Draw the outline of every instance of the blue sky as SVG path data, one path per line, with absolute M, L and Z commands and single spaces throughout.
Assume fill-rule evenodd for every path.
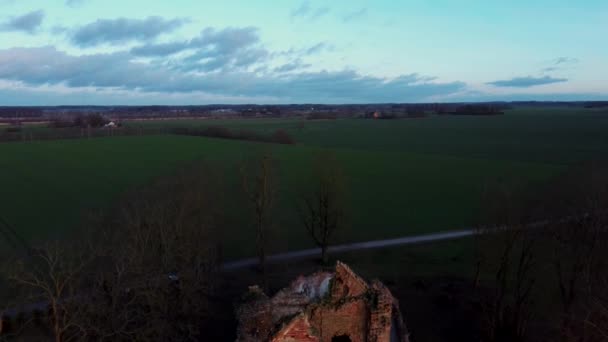
M 389 0 L 277 1 L 231 0 L 215 1 L 183 0 L 161 1 L 125 0 L 0 0 L 0 105 L 276 103 L 334 103 L 523 100 L 608 100 L 608 1 L 602 0 L 500 0 Z

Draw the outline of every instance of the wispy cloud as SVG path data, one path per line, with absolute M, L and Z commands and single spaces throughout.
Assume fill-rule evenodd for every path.
M 334 49 L 333 45 L 329 44 L 326 42 L 320 42 L 310 47 L 305 49 L 302 54 L 309 55 L 313 55 L 319 53 L 323 51 L 332 50 Z
M 272 53 L 277 56 L 298 57 L 309 56 L 317 54 L 326 51 L 331 51 L 335 50 L 335 46 L 327 42 L 320 42 L 313 45 L 307 47 L 299 48 L 291 48 L 287 50 Z
M 189 22 L 189 19 L 184 18 L 166 19 L 156 16 L 152 16 L 144 19 L 132 19 L 128 18 L 108 19 L 100 19 L 76 29 L 73 33 L 71 40 L 75 45 L 82 47 L 89 47 L 104 44 L 120 44 L 131 41 L 146 41 L 157 37 L 162 34 L 171 32 Z
M 285 73 L 308 68 L 313 65 L 307 63 L 303 63 L 300 59 L 297 59 L 297 60 L 287 63 L 275 68 L 274 71 L 278 73 Z
M 579 62 L 578 58 L 566 57 L 558 57 L 553 59 L 552 59 L 543 63 L 546 66 L 541 69 L 541 73 L 555 72 L 567 69 L 571 69 L 575 67 Z
M 331 8 L 327 7 L 315 7 L 311 6 L 310 1 L 305 1 L 300 4 L 300 6 L 292 10 L 290 14 L 291 18 L 294 19 L 299 17 L 306 18 L 310 20 L 314 20 L 319 18 L 329 13 Z
M 87 0 L 66 0 L 65 2 L 67 6 L 72 7 L 77 7 L 83 5 Z
M 292 18 L 303 16 L 307 15 L 311 10 L 311 7 L 309 1 L 304 1 L 300 6 L 292 10 L 290 14 Z
M 24 14 L 20 16 L 12 17 L 5 21 L 0 24 L 0 31 L 20 31 L 31 34 L 34 34 L 41 25 L 44 19 L 45 15 L 44 10 L 37 10 Z
M 358 19 L 367 15 L 368 11 L 368 9 L 366 8 L 361 8 L 361 9 L 350 12 L 343 16 L 342 19 L 344 22 L 348 22 Z
M 538 77 L 528 76 L 523 77 L 516 77 L 511 79 L 503 80 L 499 80 L 491 82 L 485 84 L 501 87 L 505 87 L 526 88 L 543 85 L 557 83 L 566 82 L 569 80 L 565 78 L 556 78 L 549 76 Z
M 556 65 L 569 64 L 575 64 L 579 62 L 580 61 L 576 58 L 566 57 L 558 57 L 553 60 L 553 63 Z

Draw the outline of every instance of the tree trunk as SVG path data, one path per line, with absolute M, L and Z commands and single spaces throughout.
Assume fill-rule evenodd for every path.
M 55 338 L 55 342 L 62 342 L 62 334 L 59 321 L 59 316 L 58 309 L 57 305 L 55 301 L 53 301 L 52 306 L 52 313 L 54 321 L 53 323 L 53 327 Z
M 328 245 L 326 244 L 322 246 L 321 247 L 321 257 L 322 263 L 323 265 L 327 265 L 329 261 L 328 258 L 327 249 L 328 251 Z
M 258 214 L 256 231 L 256 240 L 258 252 L 259 266 L 260 270 L 263 272 L 265 268 L 266 258 L 265 243 L 264 230 L 263 221 L 260 214 Z
M 479 285 L 480 280 L 481 268 L 481 261 L 478 261 L 476 264 L 476 269 L 474 279 L 474 288 L 477 289 Z
M 262 273 L 263 273 L 265 269 L 266 259 L 264 248 L 259 248 L 258 253 L 259 264 L 258 266 Z

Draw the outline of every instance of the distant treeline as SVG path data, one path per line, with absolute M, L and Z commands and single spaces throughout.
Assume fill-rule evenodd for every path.
M 86 116 L 96 114 L 116 120 L 129 119 L 208 118 L 228 118 L 301 117 L 313 119 L 329 119 L 334 118 L 365 117 L 367 113 L 379 112 L 383 114 L 384 118 L 415 117 L 431 114 L 461 114 L 484 115 L 496 114 L 497 110 L 503 111 L 510 108 L 523 107 L 539 107 L 592 108 L 608 107 L 608 101 L 564 102 L 521 101 L 515 102 L 455 103 L 424 103 L 420 104 L 404 103 L 344 104 L 337 105 L 319 104 L 259 105 L 250 104 L 228 105 L 172 106 L 94 106 L 0 107 L 0 123 L 18 123 L 32 121 L 48 121 L 62 117 Z
M 145 128 L 128 127 L 118 128 L 69 127 L 65 128 L 45 129 L 36 130 L 26 129 L 22 129 L 19 127 L 8 127 L 4 129 L 0 128 L 0 142 L 32 141 L 49 140 L 78 139 L 96 138 L 100 137 L 123 136 L 156 135 L 168 133 L 166 129 L 149 127 Z
M 365 113 L 364 118 L 369 119 L 389 119 L 412 118 L 418 118 L 427 116 L 431 114 L 440 115 L 497 115 L 504 114 L 504 110 L 512 108 L 509 105 L 500 103 L 484 103 L 482 104 L 414 104 L 403 106 L 397 105 Z
M 204 128 L 166 128 L 148 127 L 144 128 L 140 127 L 79 127 L 71 126 L 52 129 L 34 130 L 23 130 L 19 127 L 12 127 L 0 128 L 0 142 L 32 141 L 47 140 L 78 139 L 118 136 L 131 136 L 154 135 L 173 134 L 178 135 L 201 136 L 215 138 L 251 141 L 282 144 L 295 144 L 296 142 L 292 136 L 284 130 L 280 129 L 269 135 L 265 135 L 260 133 L 248 130 L 242 130 L 234 131 L 222 126 L 215 126 Z
M 200 128 L 175 128 L 170 131 L 170 133 L 179 135 L 198 136 L 237 140 L 242 140 L 259 142 L 285 144 L 296 144 L 295 139 L 284 130 L 280 129 L 276 130 L 272 135 L 265 135 L 249 130 L 241 130 L 235 131 L 223 126 L 210 126 L 212 127 Z
M 8 119 L 13 118 L 41 118 L 44 114 L 44 109 L 41 107 L 0 107 L 0 118 L 4 118 Z
M 463 115 L 497 115 L 504 114 L 503 109 L 507 109 L 505 107 L 497 105 L 485 104 L 469 104 L 455 107 L 452 111 L 448 112 L 448 114 Z
M 109 123 L 111 121 L 102 115 L 98 113 L 86 114 L 79 113 L 73 116 L 63 116 L 54 118 L 50 121 L 49 126 L 53 128 L 82 127 L 80 128 L 93 127 L 101 127 Z
M 608 101 L 596 101 L 594 102 L 589 102 L 585 103 L 585 108 L 604 108 L 608 107 Z
M 337 119 L 337 115 L 336 113 L 326 112 L 313 112 L 315 113 L 311 113 L 307 116 L 307 120 L 333 120 Z

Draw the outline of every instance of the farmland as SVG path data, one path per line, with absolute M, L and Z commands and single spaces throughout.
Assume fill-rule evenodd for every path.
M 181 120 L 130 122 L 129 125 L 144 127 L 177 127 L 190 126 L 195 127 L 224 126 L 236 129 L 258 130 L 264 132 L 270 132 L 283 127 L 302 144 L 325 147 L 423 153 L 447 156 L 542 162 L 561 164 L 602 159 L 608 150 L 608 139 L 605 133 L 608 128 L 608 111 L 604 109 L 561 108 L 520 108 L 507 111 L 506 115 L 485 117 L 473 116 L 433 116 L 425 118 L 402 120 L 378 120 L 374 121 L 354 119 L 344 120 L 257 119 L 249 120 Z
M 99 208 L 111 210 L 113 203 L 132 187 L 172 173 L 179 166 L 195 160 L 203 160 L 221 166 L 227 183 L 236 190 L 239 186 L 237 167 L 242 160 L 254 154 L 269 151 L 278 162 L 280 187 L 277 203 L 277 215 L 272 237 L 274 252 L 309 247 L 311 243 L 301 226 L 292 204 L 305 186 L 313 156 L 324 150 L 332 150 L 345 171 L 349 195 L 349 229 L 340 236 L 341 242 L 386 238 L 441 230 L 460 229 L 475 222 L 482 189 L 486 183 L 498 180 L 513 179 L 523 183 L 543 181 L 562 171 L 568 164 L 605 158 L 608 151 L 608 117 L 605 113 L 580 109 L 516 109 L 503 116 L 479 117 L 432 116 L 427 118 L 400 120 L 371 120 L 351 119 L 324 121 L 310 121 L 299 119 L 196 120 L 130 122 L 126 125 L 174 127 L 218 125 L 269 133 L 281 127 L 295 137 L 297 144 L 292 146 L 184 136 L 162 135 L 10 143 L 0 144 L 0 188 L 5 195 L 0 200 L 3 215 L 23 236 L 33 241 L 64 235 L 79 229 L 86 213 Z M 223 239 L 228 257 L 251 255 L 253 233 L 242 220 L 244 209 L 235 199 L 229 215 L 236 218 Z

